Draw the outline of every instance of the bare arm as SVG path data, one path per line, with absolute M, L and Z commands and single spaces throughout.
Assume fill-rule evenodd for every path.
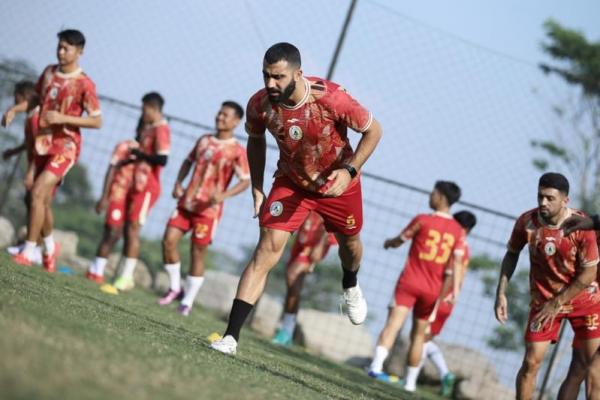
M 26 112 L 28 108 L 28 103 L 27 101 L 23 101 L 23 102 L 16 104 L 7 110 L 2 117 L 2 121 L 1 122 L 2 126 L 7 127 L 10 125 L 15 116 L 19 113 Z
M 453 297 L 452 301 L 453 303 L 457 301 L 458 296 L 460 292 L 461 285 L 464 278 L 463 263 L 463 258 L 460 254 L 459 256 L 455 255 L 453 259 L 453 274 L 452 272 L 453 280 L 452 284 L 453 288 Z
M 250 185 L 250 179 L 245 179 L 243 180 L 239 180 L 234 186 L 227 190 L 221 193 L 216 193 L 213 195 L 212 202 L 213 204 L 217 204 L 222 202 L 226 199 L 234 196 L 242 192 L 247 189 Z
M 265 164 L 266 160 L 266 140 L 264 136 L 249 136 L 247 147 L 247 155 L 250 172 L 252 188 L 252 193 L 254 200 L 254 217 L 258 216 L 265 197 L 263 190 Z
M 508 320 L 507 299 L 505 293 L 510 279 L 514 273 L 519 259 L 519 253 L 515 253 L 510 251 L 507 251 L 503 259 L 496 293 L 495 312 L 497 320 L 503 324 Z
M 174 198 L 178 198 L 183 195 L 184 191 L 182 184 L 183 180 L 187 177 L 192 166 L 192 162 L 186 158 L 182 164 L 178 172 L 172 195 Z
M 64 124 L 82 128 L 86 128 L 97 129 L 101 128 L 102 124 L 102 118 L 100 115 L 92 116 L 76 116 L 66 115 L 61 113 L 57 111 L 49 111 L 45 116 L 46 122 L 51 125 L 60 124 Z

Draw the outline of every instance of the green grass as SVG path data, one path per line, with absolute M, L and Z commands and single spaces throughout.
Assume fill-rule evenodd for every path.
M 237 357 L 226 356 L 208 349 L 206 336 L 214 331 L 222 332 L 226 325 L 198 306 L 188 319 L 179 316 L 172 307 L 161 308 L 156 305 L 156 296 L 141 290 L 117 296 L 110 296 L 99 291 L 98 286 L 77 276 L 46 273 L 39 268 L 25 268 L 14 265 L 3 253 L 0 257 L 0 391 L 2 399 L 232 399 L 383 399 L 438 398 L 427 392 L 419 392 L 420 397 L 407 395 L 397 388 L 368 378 L 361 370 L 327 361 L 309 354 L 298 348 L 288 349 L 276 348 L 264 339 L 244 330 Z

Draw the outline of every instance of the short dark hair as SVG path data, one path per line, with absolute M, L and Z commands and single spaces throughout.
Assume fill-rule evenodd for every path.
M 14 89 L 14 95 L 21 95 L 27 98 L 28 99 L 30 99 L 37 95 L 36 88 L 35 90 L 35 85 L 32 81 L 24 80 L 23 80 L 16 83 Z
M 264 59 L 268 65 L 274 64 L 280 61 L 287 61 L 291 65 L 299 68 L 301 65 L 301 57 L 298 48 L 291 44 L 286 42 L 282 42 L 275 44 L 268 49 L 265 54 Z
M 544 188 L 551 188 L 559 190 L 562 194 L 569 195 L 569 183 L 566 177 L 562 174 L 553 172 L 549 172 L 542 175 L 539 180 L 539 187 Z
M 453 214 L 454 219 L 466 230 L 470 230 L 475 226 L 477 222 L 477 218 L 476 217 L 473 213 L 469 211 L 463 210 Z
M 142 103 L 157 107 L 161 112 L 162 110 L 165 102 L 163 97 L 157 92 L 149 92 L 142 97 Z
M 241 105 L 234 101 L 233 101 L 227 100 L 229 101 L 225 101 L 222 103 L 222 107 L 228 107 L 233 109 L 236 115 L 239 119 L 242 119 L 244 115 L 244 110 Z
M 57 36 L 60 41 L 64 41 L 71 45 L 79 47 L 84 48 L 86 42 L 85 37 L 81 31 L 73 29 L 66 29 L 58 32 Z
M 450 181 L 443 181 L 441 180 L 436 182 L 434 188 L 438 190 L 447 200 L 449 206 L 455 203 L 460 199 L 461 195 L 461 190 L 459 186 L 455 183 Z

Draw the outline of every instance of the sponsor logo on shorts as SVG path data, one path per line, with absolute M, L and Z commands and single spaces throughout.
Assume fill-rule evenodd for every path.
M 276 201 L 271 204 L 270 209 L 269 211 L 271 215 L 275 217 L 280 216 L 283 212 L 283 205 L 280 201 Z
M 288 132 L 290 137 L 294 140 L 301 140 L 303 136 L 303 133 L 300 127 L 296 125 L 292 125 L 289 129 L 289 131 Z
M 62 155 L 58 155 L 52 159 L 51 163 L 50 163 L 53 168 L 57 168 L 66 161 L 66 158 Z
M 116 209 L 112 210 L 112 211 L 110 216 L 112 220 L 116 221 L 120 221 L 122 217 L 122 214 L 121 210 Z
M 194 230 L 194 234 L 196 238 L 201 239 L 205 238 L 208 231 L 208 225 L 204 224 L 199 224 L 195 226 Z
M 556 246 L 554 242 L 549 242 L 545 244 L 544 249 L 545 253 L 549 256 L 553 256 L 556 252 Z
M 597 330 L 600 324 L 599 321 L 599 316 L 600 315 L 596 314 L 585 315 L 585 323 L 587 330 L 592 331 Z
M 355 229 L 356 227 L 356 219 L 353 213 L 346 217 L 346 229 Z

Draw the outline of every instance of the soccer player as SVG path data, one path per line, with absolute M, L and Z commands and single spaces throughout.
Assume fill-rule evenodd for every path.
M 464 253 L 464 230 L 449 212 L 451 206 L 460 199 L 461 193 L 459 186 L 449 181 L 437 181 L 430 195 L 429 206 L 434 212 L 430 214 L 418 214 L 399 235 L 384 242 L 384 249 L 399 247 L 408 240 L 412 240 L 406 264 L 398 280 L 386 323 L 379 336 L 374 356 L 368 372 L 370 376 L 385 381 L 387 377 L 382 370 L 384 362 L 406 320 L 409 312 L 413 309 L 413 319 L 404 388 L 408 391 L 415 391 L 425 336 L 431 315 L 435 313 L 444 295 L 444 281 L 460 275 Z M 458 284 L 453 286 L 454 300 L 458 293 Z M 449 262 L 453 263 L 448 267 Z
M 133 289 L 134 285 L 133 277 L 139 254 L 140 241 L 139 236 L 141 228 L 144 224 L 150 211 L 158 199 L 161 190 L 160 183 L 160 176 L 162 169 L 167 163 L 170 147 L 170 130 L 167 122 L 163 116 L 164 99 L 158 92 L 151 92 L 144 95 L 142 99 L 142 118 L 144 125 L 139 137 L 139 147 L 130 150 L 130 156 L 134 161 L 133 183 L 126 197 L 127 211 L 124 228 L 124 246 L 123 251 L 124 265 L 120 274 L 115 281 L 114 286 L 117 290 L 122 291 Z
M 38 132 L 39 112 L 39 99 L 33 82 L 24 80 L 16 83 L 14 90 L 14 106 L 27 102 L 27 115 L 24 127 L 24 140 L 22 144 L 14 148 L 8 149 L 2 154 L 4 160 L 7 160 L 25 151 L 27 156 L 27 169 L 24 180 L 25 193 L 24 200 L 28 218 L 31 199 L 31 190 L 34 182 L 35 164 L 35 140 Z M 32 255 L 32 263 L 40 264 L 42 259 L 40 246 L 36 246 L 35 250 Z M 14 255 L 22 251 L 23 246 L 8 247 L 9 254 Z
M 517 375 L 516 386 L 518 399 L 532 399 L 537 373 L 550 343 L 556 341 L 562 320 L 568 319 L 575 333 L 575 337 L 581 341 L 582 353 L 586 367 L 590 365 L 593 356 L 600 344 L 600 331 L 598 321 L 600 313 L 598 286 L 596 279 L 598 259 L 598 248 L 594 231 L 577 231 L 565 235 L 560 228 L 561 224 L 572 215 L 581 215 L 581 212 L 568 207 L 569 182 L 563 175 L 556 173 L 546 173 L 540 177 L 538 188 L 538 207 L 521 215 L 515 224 L 502 265 L 496 296 L 495 315 L 499 322 L 506 323 L 508 316 L 508 303 L 505 293 L 510 279 L 517 265 L 520 252 L 527 244 L 530 256 L 530 282 L 531 298 L 530 313 L 525 335 L 526 349 L 522 365 Z
M 170 279 L 170 287 L 166 294 L 158 300 L 160 305 L 166 305 L 182 297 L 178 312 L 184 316 L 189 316 L 196 296 L 204 281 L 204 259 L 208 246 L 212 241 L 219 221 L 223 213 L 224 201 L 246 190 L 250 184 L 249 168 L 245 149 L 234 137 L 234 131 L 243 117 L 244 111 L 240 105 L 232 101 L 224 101 L 216 116 L 215 121 L 216 133 L 203 135 L 196 143 L 194 147 L 181 165 L 173 191 L 173 197 L 178 199 L 177 207 L 167 224 L 163 240 L 163 256 L 166 270 Z M 177 246 L 182 237 L 191 229 L 191 267 L 187 277 L 185 290 L 181 288 L 180 257 Z M 193 164 L 194 168 L 188 187 L 184 189 L 182 183 L 191 169 Z M 229 189 L 234 174 L 239 181 Z
M 281 325 L 273 338 L 272 342 L 278 345 L 291 346 L 300 302 L 300 297 L 304 281 L 306 275 L 313 272 L 315 265 L 325 258 L 331 245 L 338 245 L 334 235 L 326 231 L 323 219 L 318 213 L 311 211 L 309 215 L 300 228 L 295 239 L 286 268 L 286 279 L 287 289 Z
M 367 313 L 367 305 L 357 281 L 362 253 L 362 245 L 359 234 L 362 226 L 362 204 L 360 179 L 358 173 L 375 148 L 381 136 L 381 127 L 368 111 L 337 84 L 319 78 L 303 76 L 300 53 L 296 47 L 288 43 L 278 43 L 269 48 L 264 56 L 262 73 L 265 87 L 252 96 L 248 103 L 246 129 L 249 135 L 247 150 L 251 175 L 255 215 L 260 217 L 260 237 L 255 251 L 240 280 L 224 337 L 210 345 L 214 350 L 229 354 L 235 353 L 242 325 L 263 291 L 269 270 L 279 261 L 290 234 L 299 228 L 312 209 L 323 217 L 327 229 L 336 234 L 343 274 L 342 285 L 349 318 L 353 324 L 363 324 Z M 266 148 L 265 130 L 269 129 L 280 149 L 278 168 L 269 197 L 265 199 L 263 188 Z M 355 152 L 352 148 L 347 134 L 348 128 L 363 134 Z
M 440 373 L 441 389 L 441 395 L 448 397 L 452 395 L 455 379 L 455 375 L 449 370 L 441 349 L 437 345 L 433 340 L 435 336 L 439 335 L 445 323 L 453 311 L 454 306 L 454 302 L 452 298 L 452 290 L 447 290 L 444 299 L 440 304 L 434 319 L 427 330 L 425 340 L 421 362 L 419 366 L 421 371 L 426 358 L 430 359 Z M 460 224 L 463 229 L 467 237 L 476 224 L 477 220 L 474 214 L 468 211 L 459 211 L 453 215 L 454 219 Z M 470 254 L 468 245 L 465 240 L 463 260 L 459 287 L 462 287 L 469 263 Z
M 49 272 L 55 271 L 57 251 L 52 233 L 51 203 L 55 189 L 78 159 L 81 147 L 81 128 L 89 128 L 100 129 L 102 122 L 100 108 L 94 83 L 80 68 L 79 63 L 85 44 L 85 37 L 80 31 L 69 29 L 58 33 L 58 43 L 57 52 L 58 64 L 47 66 L 35 86 L 40 100 L 39 131 L 36 140 L 36 151 L 40 157 L 36 166 L 36 175 L 31 192 L 31 204 L 26 242 L 22 251 L 12 258 L 16 263 L 26 266 L 30 265 L 38 240 L 42 235 L 45 249 L 43 257 L 44 268 Z M 4 126 L 9 125 L 17 112 L 25 112 L 28 107 L 28 101 L 24 101 L 5 112 L 3 119 Z M 85 111 L 87 116 L 82 116 Z
M 131 157 L 131 151 L 139 148 L 139 138 L 144 126 L 143 120 L 141 117 L 137 125 L 135 139 L 130 139 L 119 142 L 115 147 L 112 154 L 109 166 L 105 175 L 102 194 L 94 209 L 99 214 L 105 210 L 105 221 L 103 235 L 97 250 L 95 259 L 91 264 L 86 274 L 86 278 L 100 284 L 104 283 L 104 270 L 110 253 L 115 245 L 122 236 L 127 206 L 127 197 L 132 185 L 135 166 Z

